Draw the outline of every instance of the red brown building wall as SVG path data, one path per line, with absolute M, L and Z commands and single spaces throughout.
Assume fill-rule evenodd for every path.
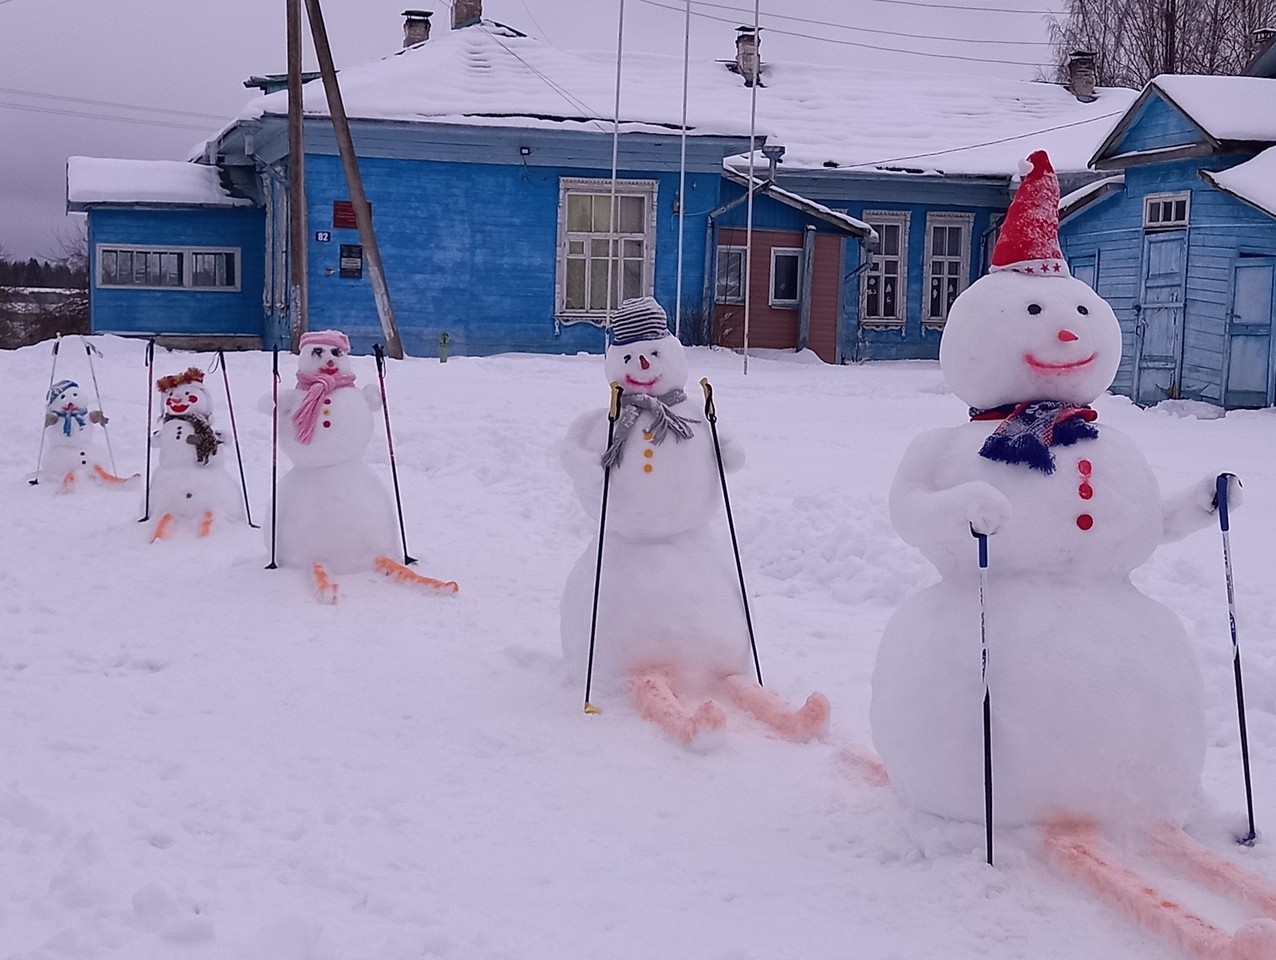
M 795 349 L 797 344 L 799 309 L 772 307 L 769 302 L 771 253 L 773 248 L 802 248 L 804 236 L 799 232 L 763 231 L 754 230 L 750 284 L 749 348 Z M 802 294 L 812 296 L 809 345 L 824 362 L 837 362 L 837 323 L 838 319 L 841 263 L 841 236 L 830 234 L 816 234 L 813 290 Z M 744 304 L 714 303 L 714 344 L 737 349 L 743 348 L 744 330 Z M 745 230 L 725 229 L 719 232 L 718 242 L 722 245 L 745 246 Z

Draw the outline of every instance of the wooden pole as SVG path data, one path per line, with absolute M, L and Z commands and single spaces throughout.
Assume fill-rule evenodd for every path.
M 288 105 L 288 142 L 289 158 L 288 187 L 289 311 L 291 340 L 290 348 L 295 354 L 299 349 L 300 337 L 308 328 L 307 238 L 308 234 L 304 178 L 304 153 L 302 91 L 302 33 L 300 13 L 300 0 L 286 0 L 287 29 Z
M 328 106 L 345 174 L 385 342 L 385 355 L 401 360 L 404 355 L 371 219 L 370 210 L 362 183 L 348 122 L 341 96 L 319 0 L 306 0 L 306 8 Z

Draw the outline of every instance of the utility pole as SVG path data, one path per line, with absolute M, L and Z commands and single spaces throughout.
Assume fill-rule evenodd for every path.
M 404 355 L 371 218 L 370 210 L 362 183 L 348 122 L 340 92 L 319 0 L 306 0 L 306 8 L 322 81 L 362 245 L 384 338 L 386 356 L 401 360 Z
M 300 0 L 286 0 L 288 119 L 288 142 L 289 160 L 288 183 L 289 313 L 292 352 L 296 353 L 299 349 L 301 335 L 308 329 L 307 241 L 308 233 L 305 192 L 302 87 L 302 29 L 300 13 Z

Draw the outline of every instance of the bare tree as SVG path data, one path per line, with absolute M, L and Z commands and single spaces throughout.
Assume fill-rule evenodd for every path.
M 1097 82 L 1102 85 L 1140 87 L 1159 73 L 1204 74 L 1238 74 L 1250 59 L 1253 31 L 1264 26 L 1276 26 L 1276 0 L 1070 0 L 1064 17 L 1051 19 L 1050 30 L 1055 52 L 1056 80 L 1066 80 L 1069 55 L 1076 50 L 1095 53 Z

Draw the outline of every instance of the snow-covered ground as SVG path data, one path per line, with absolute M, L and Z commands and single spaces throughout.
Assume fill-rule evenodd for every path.
M 35 463 L 50 356 L 48 344 L 0 353 L 0 471 L 9 491 L 0 501 L 0 958 L 7 960 L 404 960 L 423 957 L 456 960 L 773 960 L 777 958 L 1158 960 L 1175 954 L 1048 864 L 1033 830 L 999 832 L 996 868 L 983 864 L 982 830 L 908 814 L 889 788 L 866 783 L 847 762 L 847 747 L 866 744 L 870 677 L 881 629 L 899 601 L 937 578 L 931 566 L 894 535 L 884 501 L 905 445 L 921 430 L 959 422 L 966 413 L 928 362 L 830 367 L 785 354 L 751 358 L 747 378 L 732 352 L 690 350 L 692 377 L 713 380 L 721 429 L 739 440 L 749 460 L 730 488 L 766 682 L 794 702 L 818 688 L 833 701 L 830 736 L 807 746 L 781 740 L 734 710 L 718 748 L 694 753 L 666 739 L 621 699 L 605 699 L 601 716 L 583 715 L 581 690 L 563 679 L 557 606 L 566 575 L 594 531 L 558 462 L 555 446 L 577 413 L 607 403 L 601 358 L 521 356 L 390 363 L 387 380 L 410 550 L 423 574 L 460 581 L 459 596 L 429 596 L 371 573 L 342 576 L 340 604 L 318 604 L 299 571 L 267 571 L 263 534 L 242 526 L 151 545 L 141 517 L 142 490 L 93 487 L 69 495 L 23 482 Z M 1122 397 L 1101 398 L 1100 418 L 1137 438 L 1167 492 L 1223 467 L 1242 475 L 1248 500 L 1234 518 L 1232 540 L 1259 829 L 1276 828 L 1276 411 L 1238 412 L 1207 420 L 1198 408 L 1140 410 Z M 1134 581 L 1182 617 L 1205 675 L 1210 739 L 1202 805 L 1188 829 L 1206 845 L 1276 882 L 1272 842 L 1244 850 L 1228 839 L 1245 821 L 1220 539 L 1216 528 L 1159 550 Z M 144 344 L 103 337 L 96 371 L 120 472 L 143 469 L 147 390 Z M 229 366 L 255 521 L 270 526 L 270 427 L 254 404 L 270 388 L 268 354 L 230 354 Z M 57 375 L 92 384 L 83 351 L 64 347 Z M 1227 930 L 1253 915 L 1209 901 L 1198 907 Z M 210 359 L 158 352 L 157 376 Z M 354 359 L 361 383 L 376 382 L 371 358 Z M 373 441 L 378 469 L 390 480 L 385 444 Z M 208 381 L 227 428 L 219 372 Z

